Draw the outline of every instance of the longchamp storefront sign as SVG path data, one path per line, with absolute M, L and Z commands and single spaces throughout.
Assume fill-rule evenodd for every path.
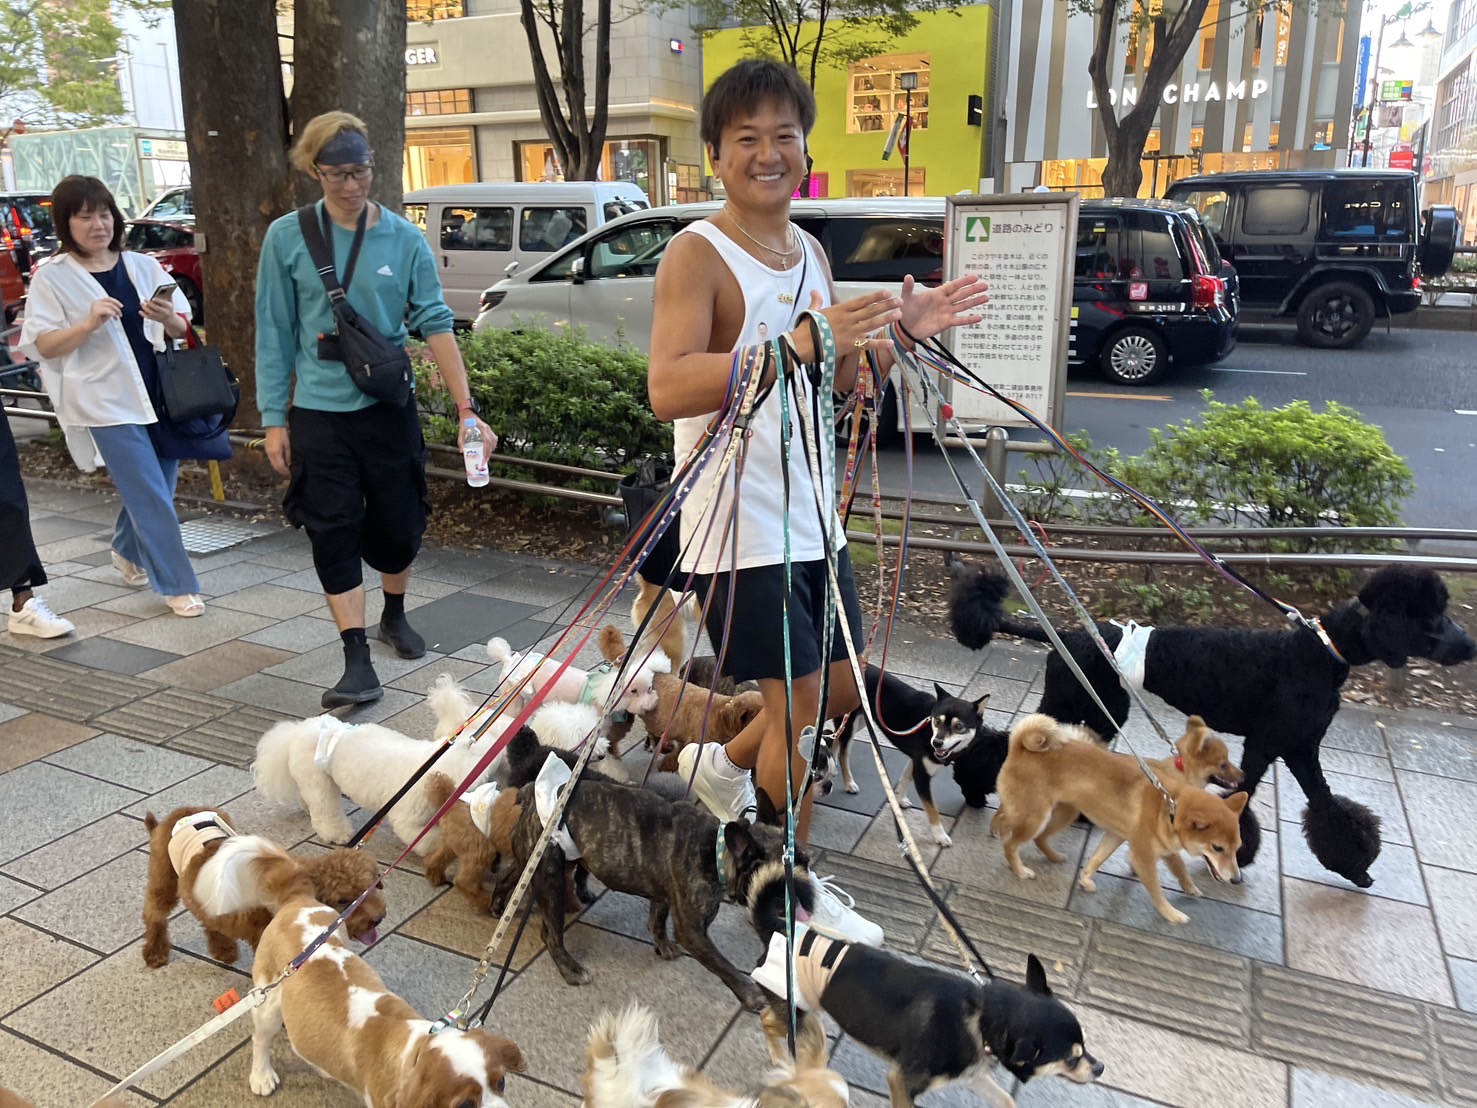
M 1163 91 L 1161 99 L 1165 105 L 1216 102 L 1260 98 L 1269 88 L 1268 82 L 1260 79 L 1221 82 L 1216 81 L 1169 84 Z M 1125 85 L 1121 90 L 1110 89 L 1110 102 L 1114 107 L 1132 108 L 1139 101 L 1139 88 Z M 1099 106 L 1094 90 L 1088 89 L 1085 106 L 1094 110 Z

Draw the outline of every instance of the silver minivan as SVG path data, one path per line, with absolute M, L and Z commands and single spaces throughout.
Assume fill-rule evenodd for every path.
M 445 297 L 458 322 L 470 322 L 476 317 L 481 293 L 491 282 L 538 262 L 614 218 L 650 207 L 645 193 L 632 182 L 584 182 L 476 183 L 432 187 L 406 193 L 402 204 L 405 217 L 422 228 L 436 259 Z

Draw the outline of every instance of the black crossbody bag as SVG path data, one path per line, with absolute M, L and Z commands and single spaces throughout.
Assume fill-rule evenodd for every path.
M 380 402 L 401 409 L 408 404 L 412 393 L 413 373 L 409 357 L 404 348 L 387 339 L 357 313 L 347 299 L 346 288 L 351 284 L 367 225 L 368 206 L 361 212 L 341 284 L 336 277 L 332 237 L 327 212 L 323 212 L 320 227 L 316 203 L 298 209 L 297 215 L 307 248 L 329 298 L 336 325 L 336 335 L 330 336 L 318 335 L 320 359 L 342 361 L 355 385 L 360 391 Z

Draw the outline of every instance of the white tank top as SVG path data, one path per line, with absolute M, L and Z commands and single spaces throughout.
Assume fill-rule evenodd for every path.
M 722 535 L 733 501 L 735 460 L 710 502 L 707 496 L 730 435 L 719 439 L 709 460 L 695 478 L 681 514 L 684 571 L 709 574 L 784 562 L 784 499 L 780 439 L 780 394 L 775 388 L 753 414 L 736 516 L 730 528 L 737 528 L 737 559 L 732 530 Z M 681 233 L 697 233 L 710 243 L 735 277 L 745 301 L 745 315 L 734 349 L 768 342 L 796 326 L 801 311 L 810 304 L 812 290 L 820 293 L 823 306 L 831 303 L 829 287 L 808 236 L 795 229 L 805 257 L 790 270 L 776 270 L 761 263 L 710 222 L 694 220 Z M 791 396 L 789 551 L 793 563 L 824 558 L 825 540 L 815 505 L 814 486 Z M 831 518 L 838 549 L 846 542 L 835 511 L 834 446 L 831 430 L 831 402 L 828 396 L 820 404 L 821 425 L 813 431 L 817 435 L 824 488 L 822 502 Z M 674 421 L 674 454 L 680 468 L 693 453 L 716 412 Z M 813 387 L 802 376 L 803 400 L 809 416 Z

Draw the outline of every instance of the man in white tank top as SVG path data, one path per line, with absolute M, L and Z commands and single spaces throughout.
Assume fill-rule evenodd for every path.
M 818 358 L 805 309 L 824 315 L 836 340 L 836 391 L 854 389 L 863 350 L 875 344 L 884 373 L 892 361 L 884 339 L 873 335 L 897 320 L 919 340 L 981 319 L 970 311 L 987 300 L 982 283 L 972 276 L 928 290 L 906 281 L 901 298 L 880 290 L 837 304 L 829 265 L 819 242 L 790 222 L 790 201 L 806 170 L 806 138 L 817 114 L 813 94 L 794 68 L 770 61 L 748 59 L 721 75 L 703 98 L 701 136 L 727 199 L 724 210 L 673 238 L 657 270 L 648 389 L 657 418 L 673 420 L 677 460 L 681 466 L 726 401 L 735 351 L 788 335 L 805 363 Z M 780 396 L 773 391 L 754 412 L 735 512 L 734 473 L 709 497 L 716 460 L 697 476 L 682 513 L 683 561 L 678 578 L 709 599 L 707 628 L 727 676 L 758 681 L 765 707 L 728 745 L 687 746 L 679 757 L 684 774 L 693 775 L 696 795 L 721 819 L 753 818 L 757 804 L 749 770 L 774 809 L 784 812 L 787 752 L 784 545 L 784 467 L 780 450 Z M 791 566 L 788 637 L 796 748 L 789 771 L 798 797 L 797 843 L 805 845 L 813 808 L 798 738 L 804 728 L 855 709 L 860 701 L 838 618 L 829 658 L 821 658 L 829 577 L 826 548 L 832 541 L 843 615 L 858 649 L 866 637 L 841 527 L 836 517 L 829 397 L 816 397 L 803 375 L 790 393 L 789 533 Z M 883 931 L 845 905 L 819 881 L 811 927 L 841 940 L 881 945 Z M 822 511 L 794 409 L 802 407 L 819 448 Z M 821 716 L 821 666 L 829 666 L 827 701 Z

